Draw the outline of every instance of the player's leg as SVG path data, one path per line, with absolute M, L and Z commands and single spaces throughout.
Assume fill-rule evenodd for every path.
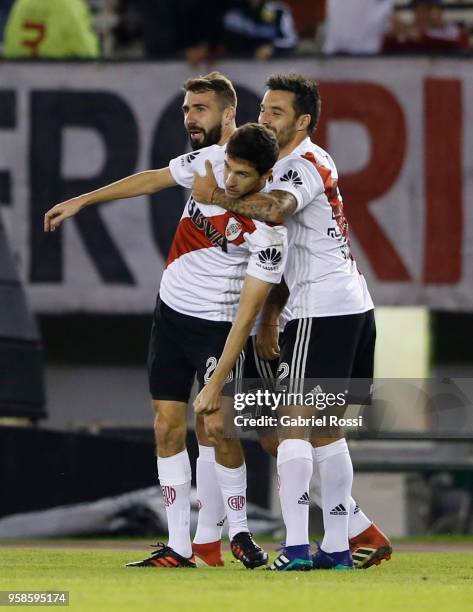
M 278 364 L 278 359 L 269 360 L 265 360 L 259 357 L 256 345 L 256 336 L 251 336 L 248 340 L 245 352 L 244 374 L 245 388 L 249 385 L 249 390 L 254 389 L 268 390 L 272 392 L 276 391 L 276 383 Z M 256 431 L 260 445 L 267 453 L 276 458 L 279 442 L 277 428 L 273 427 L 257 427 Z M 262 416 L 276 416 L 269 406 L 258 407 L 253 416 L 257 417 Z M 281 341 L 283 334 L 280 334 L 279 341 Z
M 215 448 L 206 433 L 203 415 L 196 415 L 195 424 L 195 430 L 199 448 L 199 454 L 196 466 L 196 477 L 197 497 L 199 505 L 198 523 L 192 546 L 195 556 L 206 565 L 221 566 L 225 563 L 221 554 L 221 538 L 223 525 L 226 517 L 225 508 L 216 475 L 215 466 Z
M 365 569 L 374 565 L 379 565 L 382 560 L 390 560 L 392 552 L 392 546 L 386 535 L 365 514 L 352 497 L 351 499 L 349 517 L 349 541 L 355 567 L 359 569 Z M 352 377 L 350 385 L 350 393 L 353 397 L 353 403 L 370 404 L 374 369 L 374 359 L 376 339 L 376 328 L 374 310 L 365 313 L 365 321 L 353 364 Z
M 157 452 L 157 468 L 166 510 L 169 538 L 167 546 L 161 546 L 149 557 L 141 561 L 128 564 L 128 566 L 153 566 L 159 568 L 196 567 L 192 553 L 190 535 L 190 500 L 191 472 L 189 459 L 186 447 L 187 405 L 194 377 L 195 371 L 187 359 L 182 348 L 182 339 L 185 335 L 170 315 L 170 310 L 158 300 L 155 310 L 149 348 L 148 366 L 149 382 L 155 416 L 154 427 Z
M 349 544 L 352 552 L 354 567 L 359 568 L 367 568 L 374 564 L 378 565 L 383 559 L 389 559 L 392 551 L 388 538 L 368 519 L 351 496 L 348 520 L 349 536 Z M 313 476 L 311 486 L 312 501 L 322 509 L 322 503 L 321 482 L 315 446 L 313 449 Z M 279 442 L 277 438 L 271 435 L 260 437 L 260 444 L 270 455 L 276 458 Z
M 279 445 L 277 449 L 277 467 L 279 483 L 279 495 L 282 514 L 286 530 L 285 546 L 282 552 L 269 569 L 280 571 L 312 569 L 308 529 L 309 523 L 309 487 L 313 469 L 312 447 L 310 441 L 311 428 L 286 426 L 279 428 Z M 292 320 L 286 327 L 281 348 L 281 356 L 278 370 L 280 390 L 292 391 L 286 387 L 286 382 L 291 386 L 295 378 L 300 378 L 299 373 L 291 372 L 291 366 L 301 365 L 307 356 L 310 340 L 310 319 Z M 280 421 L 284 418 L 310 417 L 313 409 L 300 406 L 286 406 L 277 410 Z
M 352 567 L 352 561 L 348 543 L 349 515 L 353 477 L 353 468 L 347 444 L 341 431 L 335 426 L 325 429 L 318 428 L 314 430 L 312 442 L 316 447 L 313 452 L 316 465 L 315 471 L 320 480 L 320 498 L 323 514 L 325 534 L 320 548 L 315 557 L 315 567 L 334 567 L 339 568 Z M 345 382 L 350 378 L 357 347 L 363 326 L 364 314 L 333 317 L 321 317 L 312 320 L 312 339 L 309 350 L 305 378 L 319 383 L 324 393 L 330 392 L 337 393 L 346 387 Z M 343 416 L 346 407 L 340 407 L 338 411 L 326 409 L 324 413 L 339 417 Z
M 268 380 L 275 380 L 277 377 L 277 372 L 279 360 L 264 361 L 260 359 L 257 353 L 253 336 L 248 343 L 245 364 L 245 379 L 260 379 L 259 387 L 264 387 Z M 258 432 L 259 441 L 263 449 L 271 456 L 277 459 L 277 451 L 279 444 L 279 440 L 276 432 L 269 428 L 264 429 L 258 428 Z M 320 476 L 317 461 L 315 447 L 313 447 L 313 476 L 311 486 L 312 499 L 318 507 L 322 509 L 321 489 Z M 284 338 L 282 334 L 280 337 L 280 345 L 284 343 Z
M 357 568 L 368 567 L 374 563 L 379 564 L 380 555 L 386 559 L 390 553 L 389 540 L 366 516 L 355 500 L 351 496 L 348 520 L 348 531 L 350 547 L 352 551 L 354 564 Z M 363 389 L 363 394 L 369 391 L 369 381 L 373 379 L 374 356 L 374 347 L 376 334 L 373 315 L 365 324 L 366 330 L 362 335 L 355 359 L 353 378 L 360 379 Z M 259 387 L 263 389 L 270 379 L 276 379 L 278 360 L 266 361 L 259 358 L 255 348 L 254 336 L 248 342 L 245 363 L 245 379 L 260 379 Z M 268 428 L 258 428 L 259 441 L 262 447 L 267 453 L 276 458 L 279 440 L 274 430 Z M 313 446 L 313 474 L 311 484 L 311 493 L 312 501 L 322 509 L 321 481 L 315 446 Z M 283 338 L 279 341 L 282 345 Z
M 240 441 L 233 428 L 233 386 L 223 390 L 223 405 L 226 409 L 204 416 L 206 433 L 215 446 L 215 472 L 226 513 L 232 552 L 238 558 L 248 567 L 256 567 L 267 562 L 267 555 L 253 540 L 247 524 L 246 489 L 247 485 L 245 460 Z M 231 324 L 206 325 L 199 345 L 193 347 L 191 352 L 197 371 L 198 382 L 202 387 L 208 381 L 222 352 Z M 229 376 L 233 382 L 242 380 L 244 357 L 243 352 Z
M 169 535 L 168 546 L 184 558 L 190 558 L 192 554 L 190 534 L 190 504 L 191 470 L 189 458 L 186 447 L 187 415 L 187 402 L 183 402 L 160 400 L 153 400 L 153 406 L 156 415 L 155 424 L 155 431 L 157 446 L 157 463 L 159 478 L 165 504 Z
M 230 542 L 233 555 L 242 562 L 248 568 L 255 568 L 267 563 L 268 555 L 255 542 L 248 528 L 246 492 L 247 486 L 247 475 L 243 449 L 235 431 L 230 432 L 233 408 L 233 397 L 222 397 L 222 409 L 205 416 L 206 433 L 215 444 L 216 458 L 215 471 L 227 516 Z

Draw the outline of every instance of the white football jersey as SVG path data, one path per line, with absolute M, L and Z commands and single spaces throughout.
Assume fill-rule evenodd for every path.
M 307 138 L 290 154 L 278 161 L 274 167 L 271 190 L 282 190 L 291 193 L 297 201 L 297 210 L 287 222 L 289 248 L 286 268 L 284 276 L 290 292 L 288 305 L 292 313 L 292 319 L 352 314 L 364 312 L 374 307 L 364 277 L 359 271 L 351 254 L 348 236 L 348 225 L 343 212 L 343 201 L 337 186 L 338 175 L 334 162 L 326 152 Z
M 235 214 L 215 205 L 201 205 L 191 197 L 187 201 L 170 249 L 161 281 L 160 292 L 161 299 L 171 308 L 183 314 L 208 320 L 232 322 L 236 314 L 243 282 L 246 274 L 271 283 L 280 283 L 287 256 L 287 232 L 284 226 L 273 226 Z M 194 173 L 205 174 L 205 161 L 210 160 L 219 186 L 224 187 L 224 169 L 225 147 L 216 145 L 182 155 L 170 161 L 169 168 L 175 182 L 186 188 L 191 188 L 194 180 Z

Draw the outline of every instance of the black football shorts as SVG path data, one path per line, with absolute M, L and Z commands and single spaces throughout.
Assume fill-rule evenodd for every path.
M 349 403 L 369 403 L 373 382 L 376 329 L 373 309 L 366 312 L 357 314 L 297 319 L 291 321 L 287 324 L 281 344 L 281 354 L 278 367 L 278 383 L 293 391 L 300 392 L 304 389 L 307 393 L 305 382 L 310 380 L 311 387 L 320 383 L 323 389 L 330 385 L 330 380 L 349 388 Z
M 148 371 L 150 392 L 153 399 L 188 402 L 196 374 L 200 388 L 206 384 L 216 367 L 232 323 L 211 321 L 182 314 L 170 308 L 158 298 L 153 318 L 148 357 Z M 228 382 L 240 380 L 244 362 L 243 352 L 229 376 Z M 232 384 L 227 384 L 222 392 L 226 395 L 233 395 Z

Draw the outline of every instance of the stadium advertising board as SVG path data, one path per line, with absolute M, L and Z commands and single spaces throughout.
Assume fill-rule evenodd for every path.
M 96 312 L 148 312 L 152 309 L 168 248 L 187 195 L 180 187 L 146 198 L 89 207 L 53 234 L 43 234 L 42 214 L 55 203 L 143 169 L 167 166 L 168 160 L 189 149 L 182 123 L 180 83 L 195 73 L 181 63 L 69 64 L 3 63 L 0 90 L 0 202 L 11 243 L 34 310 L 42 313 L 83 311 Z M 303 60 L 262 64 L 230 62 L 215 66 L 234 80 L 239 98 L 238 124 L 257 118 L 265 80 L 272 72 L 298 71 L 319 79 L 323 101 L 322 118 L 314 140 L 332 154 L 338 166 L 354 254 L 367 279 L 376 304 L 424 304 L 440 309 L 471 310 L 473 306 L 473 207 L 467 205 L 473 197 L 473 93 L 473 74 L 468 60 L 388 59 Z

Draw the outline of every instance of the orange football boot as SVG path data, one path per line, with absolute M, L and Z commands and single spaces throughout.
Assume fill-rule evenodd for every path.
M 349 540 L 350 548 L 355 569 L 366 569 L 374 565 L 378 565 L 384 560 L 390 560 L 392 552 L 392 547 L 390 542 L 386 535 L 378 529 L 373 522 L 370 527 L 365 530 L 358 535 Z
M 195 557 L 198 559 L 197 564 L 200 565 L 200 564 L 217 567 L 224 566 L 224 561 L 221 552 L 221 541 L 219 540 L 214 542 L 201 544 L 192 543 L 192 551 Z

